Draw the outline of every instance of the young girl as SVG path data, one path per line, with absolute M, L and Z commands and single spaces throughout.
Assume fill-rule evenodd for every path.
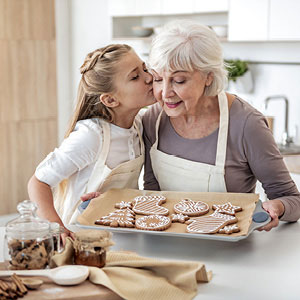
M 88 54 L 80 70 L 82 75 L 78 90 L 77 105 L 65 138 L 60 147 L 51 152 L 39 165 L 28 184 L 28 191 L 30 199 L 38 204 L 40 216 L 63 226 L 75 222 L 77 214 L 77 207 L 80 202 L 80 196 L 85 193 L 97 191 L 104 192 L 111 188 L 138 188 L 138 179 L 144 160 L 144 147 L 142 139 L 142 126 L 138 114 L 140 109 L 155 102 L 152 90 L 152 77 L 148 72 L 144 64 L 129 45 L 116 44 L 106 46 Z M 51 189 L 58 186 L 55 198 Z

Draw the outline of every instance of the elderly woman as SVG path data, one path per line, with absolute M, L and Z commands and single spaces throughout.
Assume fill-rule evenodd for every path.
M 228 78 L 224 65 L 221 46 L 216 35 L 207 27 L 194 22 L 184 21 L 177 21 L 166 25 L 162 32 L 153 40 L 148 63 L 154 78 L 153 86 L 154 94 L 159 103 L 148 109 L 143 119 L 146 154 L 144 182 L 144 189 L 159 190 L 207 192 L 231 192 L 254 193 L 257 180 L 261 182 L 270 201 L 263 202 L 263 207 L 272 216 L 272 221 L 261 229 L 268 231 L 278 225 L 278 220 L 295 221 L 300 217 L 300 195 L 288 172 L 263 115 L 238 96 L 223 92 Z

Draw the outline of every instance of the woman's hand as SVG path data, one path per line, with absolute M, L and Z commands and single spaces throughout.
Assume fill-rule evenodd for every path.
M 263 202 L 262 206 L 264 210 L 265 210 L 269 213 L 271 217 L 271 221 L 266 225 L 258 229 L 260 231 L 264 231 L 262 230 L 269 231 L 273 228 L 278 226 L 279 222 L 279 218 L 284 214 L 285 208 L 282 202 L 279 200 L 273 199 L 275 200 L 271 200 L 264 202 Z
M 80 197 L 81 201 L 87 201 L 100 196 L 102 194 L 99 192 L 89 192 L 91 193 L 84 194 L 84 195 Z

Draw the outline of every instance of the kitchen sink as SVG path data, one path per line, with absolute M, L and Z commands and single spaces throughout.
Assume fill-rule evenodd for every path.
M 300 145 L 297 145 L 292 143 L 290 144 L 285 145 L 279 144 L 277 144 L 278 147 L 282 155 L 293 155 L 300 154 Z

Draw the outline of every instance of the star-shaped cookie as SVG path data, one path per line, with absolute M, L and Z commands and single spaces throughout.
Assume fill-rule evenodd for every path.
M 214 205 L 211 207 L 217 212 L 226 214 L 234 216 L 236 212 L 242 211 L 242 208 L 238 206 L 234 206 L 229 202 L 228 202 L 224 204 Z

